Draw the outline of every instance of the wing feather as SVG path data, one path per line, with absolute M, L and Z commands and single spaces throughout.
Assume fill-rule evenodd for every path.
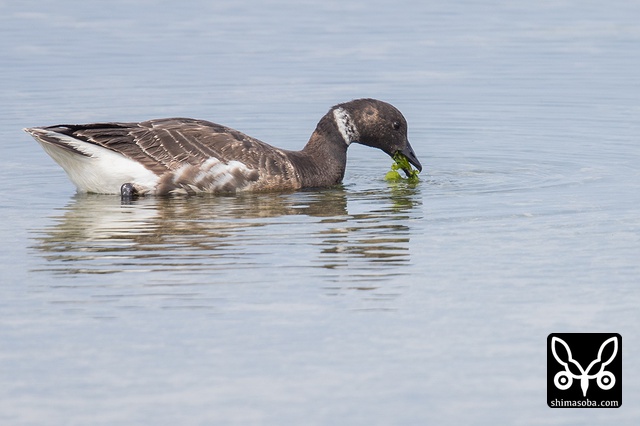
M 234 160 L 242 162 L 248 167 L 257 169 L 266 166 L 274 166 L 268 162 L 288 161 L 285 151 L 281 150 L 233 129 L 203 120 L 180 118 L 172 118 L 146 121 L 139 123 L 100 123 L 84 125 L 68 125 L 52 126 L 47 129 L 110 149 L 140 163 L 159 174 L 168 170 L 174 170 L 185 164 L 198 165 L 213 157 L 225 162 Z
M 194 171 L 206 163 L 208 168 L 213 158 L 224 164 L 234 161 L 241 163 L 248 170 L 256 170 L 251 184 L 254 190 L 263 190 L 287 188 L 295 189 L 300 187 L 300 180 L 289 158 L 290 151 L 282 150 L 260 141 L 236 130 L 207 121 L 184 118 L 154 119 L 138 123 L 98 123 L 83 125 L 66 125 L 52 126 L 45 129 L 112 150 L 142 165 L 159 176 L 165 176 L 167 180 L 176 173 L 183 174 L 184 170 L 191 170 L 187 166 L 195 166 Z

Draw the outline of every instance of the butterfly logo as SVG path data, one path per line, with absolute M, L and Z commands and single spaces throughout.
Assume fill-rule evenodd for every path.
M 614 360 L 617 354 L 619 346 L 617 336 L 612 337 L 603 342 L 599 349 L 597 357 L 585 369 L 573 358 L 571 350 L 566 342 L 559 337 L 553 336 L 551 343 L 551 347 L 553 355 L 557 362 L 563 366 L 564 370 L 559 371 L 554 378 L 554 385 L 561 390 L 565 390 L 571 387 L 574 379 L 579 380 L 583 395 L 585 398 L 588 389 L 590 380 L 595 379 L 598 386 L 603 390 L 609 390 L 615 385 L 616 379 L 613 373 L 606 371 L 606 367 Z M 612 345 L 612 354 L 605 362 L 602 358 L 606 347 Z

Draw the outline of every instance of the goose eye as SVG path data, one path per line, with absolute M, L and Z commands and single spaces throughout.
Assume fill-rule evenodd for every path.
M 392 126 L 394 130 L 399 130 L 401 126 L 399 122 L 396 121 L 392 123 Z

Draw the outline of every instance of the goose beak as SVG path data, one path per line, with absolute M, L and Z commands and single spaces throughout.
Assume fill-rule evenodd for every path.
M 398 151 L 398 153 L 402 154 L 409 162 L 411 164 L 416 167 L 418 171 L 422 171 L 422 166 L 420 162 L 414 152 L 408 140 L 407 140 L 406 144 L 404 148 Z M 407 172 L 406 169 L 405 172 Z

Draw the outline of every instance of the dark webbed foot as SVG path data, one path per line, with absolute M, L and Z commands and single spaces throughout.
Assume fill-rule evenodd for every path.
M 134 198 L 138 197 L 139 193 L 138 192 L 132 183 L 124 183 L 121 187 L 121 198 L 124 200 L 130 200 Z

